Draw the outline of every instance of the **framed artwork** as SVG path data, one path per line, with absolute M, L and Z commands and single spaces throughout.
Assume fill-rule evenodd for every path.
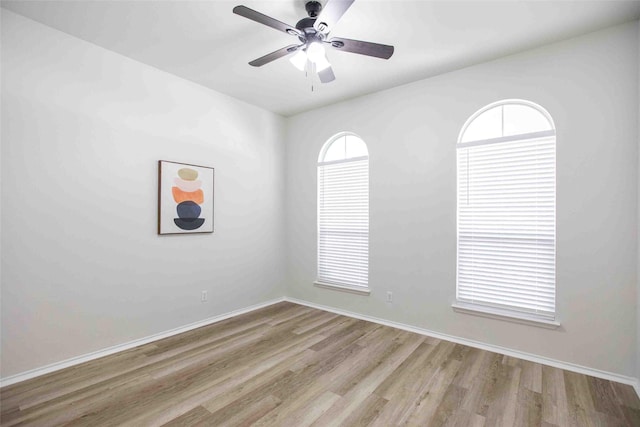
M 158 235 L 169 234 L 212 233 L 214 229 L 214 168 L 161 160 L 158 163 L 159 184 L 158 205 Z

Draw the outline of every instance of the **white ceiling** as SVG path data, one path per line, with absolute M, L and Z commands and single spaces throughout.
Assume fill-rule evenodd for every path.
M 335 82 L 320 85 L 316 80 L 311 92 L 312 81 L 283 58 L 259 68 L 248 66 L 248 62 L 274 50 L 298 42 L 295 38 L 232 13 L 233 6 L 241 4 L 292 25 L 305 16 L 304 0 L 129 1 L 64 1 L 1 1 L 5 8 L 82 39 L 223 93 L 286 116 L 500 57 L 519 51 L 640 18 L 640 1 L 522 1 L 512 0 L 490 1 L 460 1 L 356 0 L 333 30 L 331 35 L 394 45 L 395 53 L 388 61 L 332 50 L 327 51 L 336 76 Z

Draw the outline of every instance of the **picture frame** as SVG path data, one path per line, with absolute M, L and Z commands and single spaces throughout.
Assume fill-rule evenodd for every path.
M 214 233 L 214 168 L 205 166 L 162 160 L 158 160 L 158 235 L 180 234 Z

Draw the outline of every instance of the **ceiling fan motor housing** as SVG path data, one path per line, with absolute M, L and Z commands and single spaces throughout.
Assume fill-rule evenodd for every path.
M 306 33 L 309 32 L 304 30 L 313 30 L 313 32 L 317 32 L 313 26 L 316 20 L 316 18 L 303 18 L 296 24 L 296 28 Z
M 304 43 L 316 41 L 321 42 L 325 38 L 325 34 L 316 30 L 314 26 L 318 15 L 322 9 L 322 4 L 317 1 L 310 1 L 306 3 L 305 8 L 309 16 L 300 20 L 296 25 L 296 28 L 304 33 L 305 37 L 299 37 L 300 41 Z

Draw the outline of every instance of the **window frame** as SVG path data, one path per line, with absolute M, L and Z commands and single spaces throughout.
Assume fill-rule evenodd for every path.
M 316 218 L 317 232 L 316 243 L 317 247 L 316 266 L 316 279 L 313 284 L 317 287 L 351 293 L 361 295 L 370 295 L 369 280 L 369 234 L 370 230 L 369 223 L 369 217 L 370 213 L 369 209 L 370 203 L 369 191 L 370 187 L 369 178 L 369 150 L 365 141 L 357 134 L 350 132 L 341 132 L 334 135 L 324 143 L 319 153 L 316 166 L 317 174 L 316 192 L 317 202 Z M 321 277 L 321 256 L 322 258 L 321 246 L 321 167 L 326 166 L 345 164 L 361 161 L 366 160 L 367 187 L 366 214 L 366 281 L 366 285 L 357 285 L 346 283 L 342 283 L 335 280 L 322 280 L 326 278 Z M 348 136 L 356 137 L 364 146 L 367 151 L 367 156 L 347 157 L 339 159 L 325 161 L 324 159 L 332 145 L 344 137 L 346 145 Z M 345 145 L 345 155 L 347 150 Z
M 555 123 L 548 111 L 541 106 L 530 101 L 518 99 L 508 99 L 494 102 L 481 108 L 468 118 L 462 127 L 458 136 L 456 147 L 456 296 L 452 308 L 457 312 L 553 329 L 559 328 L 557 298 L 557 159 L 557 136 Z M 461 189 L 460 176 L 460 149 L 468 149 L 478 146 L 521 141 L 525 143 L 534 141 L 539 138 L 548 138 L 553 136 L 553 175 L 554 179 L 553 196 L 553 275 L 553 317 L 543 316 L 528 312 L 522 308 L 518 309 L 513 304 L 509 307 L 502 307 L 484 303 L 472 302 L 460 298 L 460 225 L 460 193 Z M 501 136 L 487 138 L 462 142 L 468 128 L 481 115 L 497 107 L 504 107 L 510 105 L 522 105 L 533 109 L 544 116 L 552 130 L 536 131 L 504 136 L 504 109 L 502 113 Z M 470 191 L 467 185 L 465 191 Z

